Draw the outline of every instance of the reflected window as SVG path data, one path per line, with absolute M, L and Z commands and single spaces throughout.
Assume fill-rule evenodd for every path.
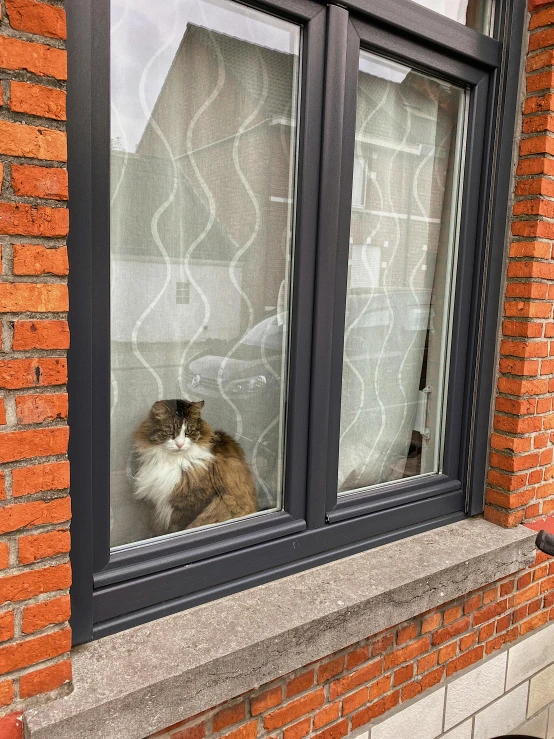
M 365 209 L 361 212 L 353 194 L 344 347 L 338 490 L 345 493 L 401 479 L 440 471 L 452 294 L 455 273 L 461 149 L 465 97 L 463 89 L 362 51 L 359 66 L 355 150 L 355 161 L 364 164 L 353 171 L 368 171 Z
M 288 323 L 292 260 L 300 32 L 297 26 L 225 0 L 191 0 L 187 3 L 112 0 L 111 80 L 112 98 L 111 143 L 111 545 L 119 546 L 186 529 L 223 523 L 229 519 L 281 509 L 287 385 Z M 242 492 L 232 495 L 232 479 L 240 480 Z M 227 459 L 216 466 L 210 455 Z

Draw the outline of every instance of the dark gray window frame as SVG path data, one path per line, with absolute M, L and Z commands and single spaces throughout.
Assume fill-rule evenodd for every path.
M 328 6 L 319 0 L 252 0 L 248 4 L 303 26 L 301 108 L 290 386 L 287 408 L 287 462 L 284 511 L 235 522 L 220 530 L 202 531 L 109 553 L 109 198 L 109 0 L 73 0 L 68 7 L 69 38 L 68 127 L 71 225 L 69 244 L 72 343 L 69 358 L 71 492 L 73 505 L 72 594 L 74 640 L 79 643 L 359 551 L 481 512 L 484 504 L 484 481 L 510 174 L 525 5 L 524 0 L 497 0 L 496 31 L 491 39 L 407 0 L 355 0 Z M 361 492 L 337 501 L 338 438 L 358 60 L 359 48 L 382 53 L 470 89 L 470 107 L 447 416 L 443 474 L 429 478 L 406 480 L 370 494 Z

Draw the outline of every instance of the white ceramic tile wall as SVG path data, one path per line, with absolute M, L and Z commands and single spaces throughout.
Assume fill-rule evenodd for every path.
M 351 735 L 348 739 L 489 739 L 510 733 L 521 733 L 539 739 L 554 739 L 554 623 L 521 640 L 492 657 L 462 672 L 435 689 L 391 712 L 386 717 Z

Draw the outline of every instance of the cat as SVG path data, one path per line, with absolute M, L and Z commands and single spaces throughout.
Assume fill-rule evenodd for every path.
M 134 495 L 138 499 L 147 501 L 153 508 L 153 529 L 156 536 L 221 522 L 254 513 L 258 510 L 256 487 L 241 446 L 224 431 L 216 431 L 200 416 L 205 401 L 191 402 L 185 400 L 176 399 L 155 402 L 136 432 L 134 445 L 138 458 L 138 469 L 135 479 Z

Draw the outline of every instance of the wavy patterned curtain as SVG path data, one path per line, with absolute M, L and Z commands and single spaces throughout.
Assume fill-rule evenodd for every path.
M 440 465 L 441 419 L 445 380 L 449 322 L 449 306 L 454 274 L 457 185 L 459 177 L 460 118 L 464 93 L 457 88 L 362 51 L 359 68 L 355 158 L 343 375 L 338 486 L 342 493 L 410 476 L 438 471 Z
M 112 26 L 111 280 L 112 381 L 111 462 L 112 546 L 138 541 L 150 537 L 148 512 L 133 496 L 132 434 L 157 399 L 184 398 L 205 400 L 204 416 L 212 425 L 233 435 L 243 446 L 257 482 L 260 511 L 280 507 L 287 344 L 287 323 L 291 258 L 299 34 L 297 27 L 228 2 L 137 2 L 114 0 Z

